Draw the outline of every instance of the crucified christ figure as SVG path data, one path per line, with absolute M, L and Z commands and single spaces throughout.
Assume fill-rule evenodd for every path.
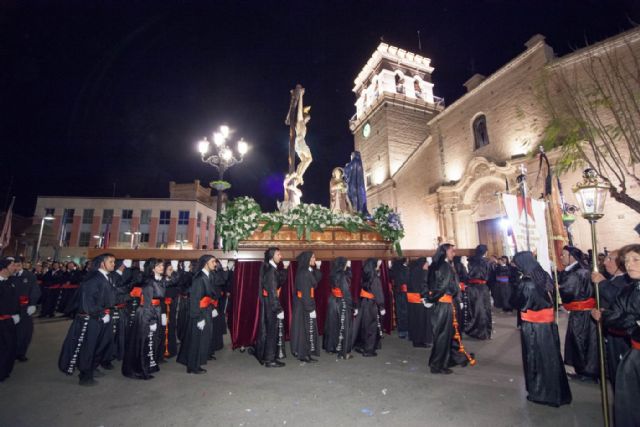
M 304 107 L 303 102 L 304 88 L 301 88 L 297 105 L 297 115 L 295 129 L 295 151 L 300 159 L 300 162 L 296 170 L 296 174 L 300 185 L 304 184 L 303 176 L 313 159 L 309 148 L 305 141 L 307 130 L 306 126 L 310 119 L 310 106 Z

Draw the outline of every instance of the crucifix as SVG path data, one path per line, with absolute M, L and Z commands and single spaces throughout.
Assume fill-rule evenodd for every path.
M 289 168 L 288 173 L 292 175 L 295 171 L 295 144 L 296 130 L 295 130 L 297 119 L 297 107 L 303 87 L 298 83 L 295 88 L 290 91 L 291 96 L 290 101 L 290 106 L 284 123 L 289 126 L 289 149 L 288 162 Z

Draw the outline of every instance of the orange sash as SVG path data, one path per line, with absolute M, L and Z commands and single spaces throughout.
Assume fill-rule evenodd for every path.
M 360 297 L 368 299 L 375 299 L 375 298 L 374 294 L 367 291 L 363 289 L 361 289 L 360 293 Z
M 418 304 L 422 304 L 422 299 L 420 293 L 417 293 L 407 292 L 407 300 L 409 303 Z
M 142 295 L 142 288 L 140 287 L 135 287 L 131 290 L 130 295 L 133 298 L 140 298 Z
M 487 282 L 486 280 L 478 279 L 471 279 L 467 282 L 469 282 L 469 284 L 486 284 Z
M 311 288 L 310 296 L 313 300 L 314 298 L 314 288 Z M 302 297 L 302 291 L 297 291 L 297 296 L 300 300 Z
M 443 296 L 439 298 L 438 302 L 443 303 L 447 303 L 451 304 L 453 302 L 453 298 L 451 295 L 445 294 Z
M 341 290 L 342 289 L 336 288 L 332 288 L 332 295 L 337 298 L 343 298 L 343 294 Z
M 262 296 L 267 297 L 268 295 L 268 294 L 267 290 L 263 288 L 262 292 Z M 280 296 L 281 288 L 278 288 L 277 290 L 277 294 L 278 298 Z
M 522 320 L 531 323 L 552 323 L 554 320 L 554 312 L 553 308 L 547 308 L 540 310 L 536 311 L 532 310 L 522 311 L 521 316 Z
M 464 282 L 460 282 L 459 284 L 460 290 L 464 292 L 466 287 L 465 283 Z
M 631 341 L 631 345 L 633 349 L 638 350 L 640 350 L 640 342 L 632 339 Z

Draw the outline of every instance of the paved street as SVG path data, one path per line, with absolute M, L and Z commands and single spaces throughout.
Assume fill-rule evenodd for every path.
M 478 363 L 475 367 L 457 368 L 452 376 L 431 375 L 426 367 L 429 350 L 412 348 L 409 343 L 394 336 L 385 337 L 378 358 L 364 358 L 358 355 L 350 361 L 336 361 L 332 355 L 322 354 L 319 363 L 307 365 L 288 359 L 284 369 L 264 369 L 249 355 L 227 349 L 217 354 L 218 360 L 207 364 L 208 373 L 200 376 L 186 375 L 184 367 L 173 360 L 161 365 L 161 370 L 152 381 L 136 381 L 123 377 L 117 369 L 108 373 L 96 387 L 84 388 L 77 385 L 77 376 L 68 377 L 57 371 L 57 357 L 69 322 L 57 319 L 38 323 L 27 363 L 17 364 L 10 379 L 0 385 L 0 427 L 40 426 L 106 426 L 306 426 L 310 425 L 345 426 L 373 425 L 418 426 L 588 426 L 601 424 L 598 385 L 572 382 L 573 404 L 557 409 L 530 403 L 526 400 L 521 364 L 519 333 L 515 327 L 515 315 L 494 314 L 496 331 L 494 340 L 483 342 L 466 339 L 466 346 L 477 355 Z

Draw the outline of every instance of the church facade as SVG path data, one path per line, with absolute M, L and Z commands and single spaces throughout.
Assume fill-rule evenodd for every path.
M 547 106 L 541 97 L 540 82 L 549 74 L 569 71 L 580 78 L 582 63 L 600 52 L 633 50 L 640 58 L 640 30 L 633 30 L 562 57 L 557 57 L 541 35 L 536 35 L 526 42 L 526 50 L 488 77 L 476 74 L 465 83 L 468 92 L 448 107 L 435 95 L 431 75 L 433 69 L 430 59 L 381 43 L 355 80 L 356 113 L 349 122 L 354 138 L 354 149 L 361 152 L 365 171 L 369 207 L 384 203 L 400 212 L 407 233 L 401 245 L 407 249 L 433 249 L 441 242 L 451 242 L 462 248 L 471 248 L 480 243 L 488 244 L 490 254 L 499 255 L 507 253 L 506 233 L 502 226 L 504 213 L 498 194 L 517 188 L 516 178 L 525 167 L 531 197 L 541 197 L 544 179 L 538 176 L 537 152 L 550 119 Z M 615 249 L 626 243 L 637 242 L 639 237 L 633 229 L 640 221 L 639 213 L 609 198 L 604 218 L 597 223 L 600 248 Z M 589 224 L 579 216 L 571 228 L 574 244 L 586 250 L 590 247 Z M 571 188 L 580 180 L 581 168 L 560 175 L 566 204 L 577 204 Z M 627 192 L 633 197 L 640 198 L 640 188 L 630 179 Z M 547 153 L 552 163 L 561 156 L 557 149 Z

